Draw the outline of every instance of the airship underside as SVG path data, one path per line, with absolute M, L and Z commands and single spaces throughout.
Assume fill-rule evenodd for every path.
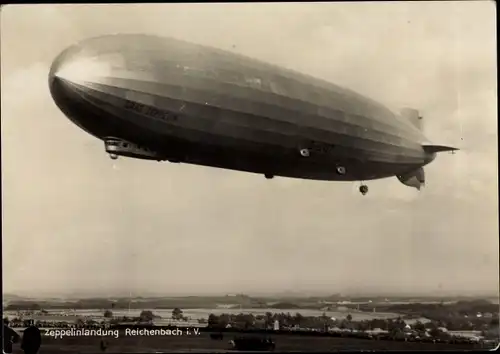
M 53 63 L 49 76 L 50 91 L 55 102 L 68 118 L 85 131 L 104 141 L 106 150 L 112 157 L 123 156 L 153 160 L 189 163 L 264 174 L 268 178 L 279 176 L 321 180 L 359 181 L 396 176 L 401 182 L 419 189 L 425 181 L 423 167 L 435 158 L 436 152 L 456 149 L 444 146 L 428 145 L 420 129 L 421 119 L 416 110 L 406 109 L 398 116 L 383 106 L 354 92 L 312 77 L 232 53 L 172 39 L 146 35 L 109 35 L 85 40 L 63 51 Z M 363 194 L 367 191 L 366 185 L 361 187 Z

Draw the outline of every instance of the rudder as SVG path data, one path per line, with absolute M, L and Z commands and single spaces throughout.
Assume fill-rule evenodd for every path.
M 424 169 L 421 167 L 419 168 L 414 170 L 407 173 L 401 175 L 397 175 L 398 180 L 405 185 L 411 187 L 413 187 L 419 190 L 425 185 L 425 173 Z
M 423 129 L 423 118 L 420 114 L 418 110 L 411 108 L 403 108 L 400 113 L 403 118 L 407 120 L 413 125 L 417 128 L 422 131 Z

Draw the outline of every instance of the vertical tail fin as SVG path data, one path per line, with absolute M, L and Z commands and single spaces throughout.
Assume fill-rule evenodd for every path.
M 397 177 L 401 183 L 402 183 L 410 187 L 413 187 L 419 190 L 425 185 L 425 173 L 424 169 L 421 167 L 417 169 L 409 172 L 402 175 L 397 175 Z
M 423 129 L 423 117 L 420 115 L 418 110 L 410 108 L 402 108 L 400 112 L 401 116 L 408 121 L 417 128 L 422 131 Z

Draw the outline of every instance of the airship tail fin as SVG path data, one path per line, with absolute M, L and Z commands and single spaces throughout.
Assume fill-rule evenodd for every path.
M 458 148 L 443 145 L 423 144 L 422 146 L 425 152 L 430 153 L 435 153 L 448 151 L 451 152 L 459 150 Z
M 399 181 L 407 186 L 415 188 L 420 191 L 420 190 L 425 184 L 425 174 L 424 169 L 421 167 L 417 169 L 401 175 L 397 175 L 397 177 Z
M 418 110 L 411 108 L 403 108 L 400 113 L 403 118 L 407 120 L 413 125 L 417 128 L 422 131 L 423 129 L 423 117 L 421 116 L 420 115 Z

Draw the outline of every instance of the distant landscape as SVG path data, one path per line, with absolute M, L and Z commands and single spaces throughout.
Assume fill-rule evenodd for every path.
M 188 328 L 198 327 L 206 334 L 197 341 L 179 342 L 178 345 L 210 347 L 216 344 L 218 349 L 223 349 L 217 343 L 210 340 L 208 333 L 237 332 L 273 335 L 280 334 L 278 341 L 280 347 L 296 350 L 311 350 L 310 343 L 324 343 L 325 348 L 341 344 L 357 346 L 381 344 L 385 348 L 411 348 L 415 345 L 425 346 L 448 345 L 454 348 L 492 348 L 499 342 L 498 322 L 499 318 L 499 308 L 498 299 L 463 297 L 350 297 L 338 295 L 323 297 L 256 297 L 243 294 L 230 294 L 221 296 L 140 297 L 38 298 L 29 298 L 13 295 L 4 295 L 3 307 L 4 317 L 19 334 L 33 322 L 45 331 L 56 328 L 62 329 L 75 328 L 120 328 L 141 326 Z M 77 345 L 71 350 L 82 351 L 85 343 L 66 338 L 67 345 Z M 158 348 L 173 345 L 171 341 L 162 341 L 158 338 L 157 342 L 150 344 Z M 363 339 L 376 340 L 371 344 L 364 342 L 348 342 Z M 132 346 L 139 345 L 145 350 L 141 341 L 125 344 Z M 112 346 L 125 346 L 123 338 Z M 303 336 L 317 335 L 307 339 Z M 319 336 L 328 336 L 321 340 Z
M 3 307 L 4 315 L 14 318 L 29 317 L 41 321 L 75 321 L 82 317 L 99 321 L 105 318 L 105 311 L 113 312 L 112 318 L 140 318 L 142 313 L 146 311 L 154 315 L 156 323 L 171 324 L 172 309 L 182 309 L 181 319 L 190 323 L 205 324 L 210 316 L 235 316 L 243 314 L 254 316 L 269 316 L 269 314 L 284 314 L 315 318 L 329 318 L 337 320 L 344 320 L 348 317 L 353 321 L 368 321 L 378 319 L 385 320 L 403 318 L 407 323 L 436 321 L 436 325 L 444 326 L 446 322 L 450 328 L 484 329 L 482 324 L 498 321 L 499 305 L 498 299 L 483 299 L 464 297 L 450 297 L 446 298 L 430 297 L 413 298 L 407 297 L 349 297 L 336 294 L 325 297 L 255 297 L 243 294 L 231 294 L 220 296 L 141 297 L 89 298 L 74 299 L 58 298 L 33 299 L 8 294 L 4 296 Z M 478 322 L 477 326 L 472 322 Z
M 408 296 L 388 297 L 384 296 L 364 297 L 352 297 L 339 295 L 302 297 L 298 296 L 264 297 L 249 296 L 244 294 L 236 294 L 217 296 L 165 296 L 143 297 L 139 296 L 133 297 L 91 297 L 71 298 L 63 297 L 41 298 L 26 297 L 9 294 L 3 294 L 3 310 L 29 310 L 52 309 L 101 309 L 105 308 L 124 309 L 172 309 L 176 307 L 194 309 L 213 309 L 220 308 L 237 309 L 241 308 L 250 309 L 302 309 L 326 311 L 341 307 L 363 311 L 369 311 L 390 312 L 400 305 L 411 303 L 429 304 L 452 303 L 460 301 L 483 300 L 495 304 L 499 304 L 499 298 L 471 297 L 412 297 Z

